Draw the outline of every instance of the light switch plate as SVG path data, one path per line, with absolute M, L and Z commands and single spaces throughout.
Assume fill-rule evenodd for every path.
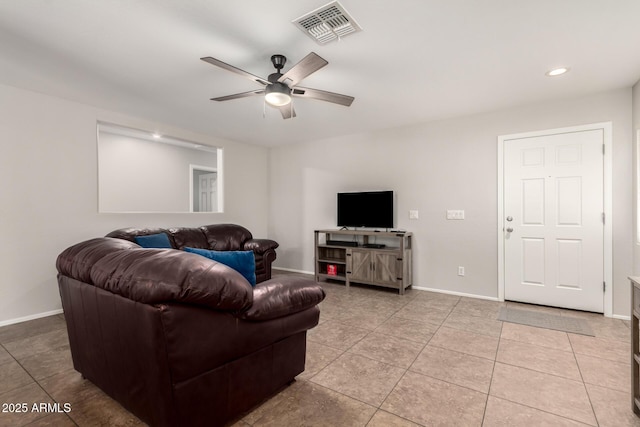
M 447 220 L 464 220 L 465 218 L 465 211 L 463 210 L 447 210 Z
M 419 214 L 418 210 L 409 210 L 409 219 L 419 219 Z

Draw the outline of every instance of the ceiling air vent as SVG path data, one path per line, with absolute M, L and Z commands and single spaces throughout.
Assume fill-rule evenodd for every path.
M 292 21 L 300 29 L 319 44 L 324 44 L 362 30 L 361 28 L 338 1 L 334 1 L 300 17 Z

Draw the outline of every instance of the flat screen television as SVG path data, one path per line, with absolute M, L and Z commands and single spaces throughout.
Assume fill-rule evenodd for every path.
M 337 225 L 343 227 L 391 228 L 394 228 L 394 196 L 393 191 L 374 191 L 370 192 L 359 192 L 337 193 Z

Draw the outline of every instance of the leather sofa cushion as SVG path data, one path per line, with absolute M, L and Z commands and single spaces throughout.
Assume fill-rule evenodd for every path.
M 252 239 L 252 234 L 245 228 L 241 226 L 233 224 L 214 224 L 212 225 L 203 226 L 199 228 L 205 235 L 210 249 L 221 251 L 238 250 L 243 250 L 243 243 L 247 240 Z
M 63 251 L 58 257 L 56 261 L 56 267 L 59 273 L 83 282 L 91 283 L 91 269 L 98 260 L 111 253 L 117 251 L 140 248 L 136 243 L 118 238 L 95 238 L 74 245 Z
M 252 306 L 246 311 L 239 315 L 242 319 L 252 321 L 262 321 L 290 315 L 313 307 L 320 303 L 325 297 L 325 292 L 315 281 L 294 276 L 281 276 L 258 284 L 254 289 Z
M 173 301 L 204 306 L 220 310 L 242 310 L 252 305 L 253 295 L 253 288 L 238 272 L 224 265 L 198 255 L 171 249 L 138 249 L 134 251 L 117 251 L 103 257 L 92 266 L 91 273 L 91 282 L 98 287 L 141 303 L 154 304 Z
M 181 227 L 179 228 L 172 228 L 168 230 L 174 241 L 174 249 L 183 249 L 186 247 L 191 247 L 203 249 L 209 249 L 209 245 L 206 237 L 202 230 L 198 228 Z

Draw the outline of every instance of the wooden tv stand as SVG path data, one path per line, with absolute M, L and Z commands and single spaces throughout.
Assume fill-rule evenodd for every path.
M 631 369 L 631 404 L 633 412 L 640 417 L 640 344 L 639 340 L 640 332 L 640 277 L 628 277 L 631 281 Z
M 411 245 L 412 233 L 406 232 L 386 232 L 343 230 L 315 230 L 315 281 L 330 280 L 343 281 L 348 289 L 351 282 L 380 286 L 399 290 L 399 294 L 404 294 L 405 289 L 412 285 L 412 250 Z M 385 247 L 369 247 L 383 244 Z

